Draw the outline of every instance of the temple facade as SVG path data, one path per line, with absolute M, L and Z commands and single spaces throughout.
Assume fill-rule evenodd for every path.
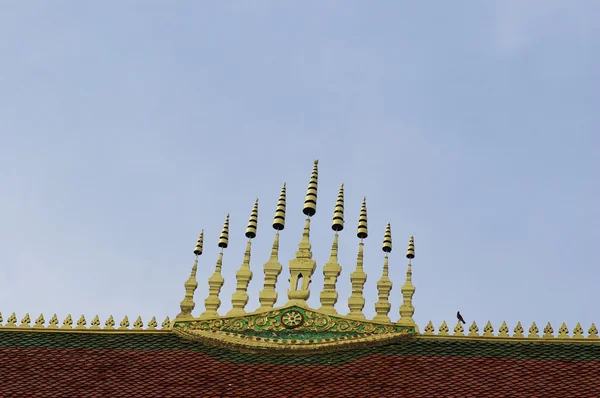
M 287 262 L 288 281 L 282 278 L 283 266 L 279 258 L 279 234 L 286 226 L 286 184 L 282 188 L 272 222 L 274 237 L 270 256 L 261 269 L 251 262 L 252 241 L 257 235 L 259 203 L 257 198 L 251 211 L 245 234 L 247 241 L 243 262 L 236 273 L 236 289 L 230 298 L 232 308 L 227 312 L 220 311 L 224 278 L 222 274 L 223 255 L 229 244 L 229 214 L 225 220 L 218 243 L 220 250 L 212 275 L 205 282 L 209 288 L 201 309 L 196 307 L 202 300 L 196 296 L 198 261 L 204 249 L 204 232 L 200 234 L 193 252 L 195 257 L 189 277 L 185 282 L 179 313 L 159 324 L 154 317 L 145 324 L 139 316 L 131 323 L 127 316 L 118 325 L 112 316 L 102 322 L 96 315 L 89 324 L 84 316 L 60 320 L 54 315 L 47 321 L 42 314 L 34 320 L 27 313 L 19 319 L 14 312 L 5 320 L 0 316 L 0 397 L 414 397 L 600 397 L 600 339 L 595 325 L 577 325 L 570 331 L 564 322 L 555 333 L 549 322 L 541 331 L 534 322 L 527 330 L 520 322 L 511 329 L 505 322 L 498 326 L 457 323 L 452 329 L 445 321 L 437 328 L 430 322 L 420 329 L 414 320 L 412 265 L 416 254 L 414 237 L 405 237 L 406 274 L 398 288 L 389 279 L 388 256 L 392 251 L 392 229 L 389 223 L 382 232 L 382 261 L 376 284 L 378 293 L 374 317 L 368 320 L 363 312 L 365 301 L 363 291 L 367 278 L 363 261 L 363 240 L 369 235 L 366 197 L 362 201 L 356 233 L 359 240 L 356 263 L 350 277 L 352 289 L 345 315 L 337 312 L 338 294 L 336 288 L 342 268 L 338 262 L 338 233 L 346 227 L 344 208 L 344 185 L 340 187 L 332 217 L 332 241 L 329 259 L 321 267 L 313 257 L 310 237 L 311 221 L 317 210 L 318 164 L 315 160 L 302 211 L 306 219 L 297 253 Z M 392 321 L 390 297 L 394 288 L 402 294 L 402 303 Z M 316 272 L 323 272 L 324 282 L 321 292 L 311 292 L 311 280 Z M 260 292 L 248 291 L 249 283 L 257 273 L 264 280 Z M 320 308 L 310 308 L 308 301 L 311 294 L 319 294 Z M 287 285 L 287 297 L 280 301 L 276 289 L 282 282 Z M 248 308 L 249 295 L 257 295 L 260 305 L 256 308 Z

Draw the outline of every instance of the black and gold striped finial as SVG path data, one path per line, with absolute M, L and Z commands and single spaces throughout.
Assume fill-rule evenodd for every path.
M 228 247 L 228 239 L 229 231 L 228 233 L 229 227 L 229 214 L 227 214 L 226 218 L 220 237 L 219 241 L 218 246 L 223 249 Z
M 415 253 L 414 238 L 415 237 L 411 236 L 409 242 L 408 249 L 406 253 L 406 257 L 409 259 L 409 263 L 411 259 L 415 258 Z
M 284 181 L 281 191 L 277 205 L 273 223 L 272 226 L 276 231 L 280 231 L 284 229 L 285 225 L 286 200 L 286 184 Z
M 368 237 L 367 218 L 366 197 L 363 197 L 363 199 L 360 213 L 357 233 L 357 237 L 361 239 L 361 240 L 366 238 Z
M 333 219 L 332 224 L 332 228 L 336 233 L 343 230 L 344 226 L 344 185 L 342 184 L 339 191 L 334 211 Z
M 196 245 L 194 249 L 194 254 L 197 256 L 201 255 L 203 251 L 203 229 L 197 241 Z
M 317 199 L 318 173 L 318 160 L 315 160 L 305 200 L 304 204 L 303 213 L 309 217 L 316 215 Z
M 245 234 L 246 238 L 252 239 L 256 237 L 257 232 L 258 210 L 258 197 L 256 200 L 253 208 L 251 214 L 247 227 Z
M 384 235 L 383 246 L 382 244 L 382 249 L 386 254 L 391 252 L 392 250 L 391 224 L 388 221 Z

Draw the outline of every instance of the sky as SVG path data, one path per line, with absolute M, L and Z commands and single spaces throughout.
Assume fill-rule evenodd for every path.
M 407 263 L 405 255 L 409 237 L 414 234 L 416 251 L 413 267 L 415 319 L 422 330 L 430 319 L 437 328 L 445 320 L 453 328 L 459 309 L 469 325 L 475 320 L 481 330 L 489 319 L 497 331 L 504 320 L 512 330 L 518 320 L 527 329 L 534 320 L 541 330 L 550 321 L 556 332 L 563 321 L 572 330 L 579 321 L 585 330 L 600 319 L 598 300 L 600 221 L 600 50 L 599 2 L 595 1 L 513 0 L 422 3 L 403 1 L 305 1 L 201 2 L 195 1 L 15 2 L 0 0 L 0 309 L 5 321 L 9 314 L 66 318 L 124 318 L 176 317 L 194 259 L 193 248 L 203 228 L 206 248 L 199 260 L 194 316 L 201 314 L 219 251 L 217 245 L 225 216 L 230 213 L 230 241 L 224 253 L 221 315 L 229 310 L 245 248 L 245 230 L 255 198 L 259 198 L 258 232 L 252 247 L 249 311 L 256 309 L 274 234 L 271 224 L 282 183 L 287 182 L 287 224 L 280 236 L 282 272 L 278 282 L 279 306 L 287 302 L 288 264 L 300 242 L 304 220 L 302 207 L 314 159 L 319 159 L 318 210 L 312 221 L 311 240 L 317 267 L 311 286 L 310 307 L 317 308 L 333 236 L 331 222 L 339 185 L 345 186 L 345 228 L 340 234 L 339 313 L 346 313 L 359 241 L 356 231 L 362 196 L 367 198 L 369 235 L 365 242 L 365 315 L 372 318 L 384 256 L 381 247 L 386 223 L 391 222 L 393 247 L 390 257 L 392 320 L 398 320 Z

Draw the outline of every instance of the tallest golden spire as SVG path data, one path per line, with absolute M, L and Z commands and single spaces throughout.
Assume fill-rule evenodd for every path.
M 290 278 L 290 288 L 288 292 L 289 305 L 293 303 L 307 307 L 306 301 L 310 295 L 309 286 L 311 282 L 311 277 L 316 268 L 316 263 L 312 258 L 310 239 L 310 218 L 316 214 L 317 200 L 318 172 L 318 160 L 315 160 L 304 204 L 303 213 L 308 216 L 306 220 L 301 242 L 299 243 L 298 250 L 295 258 L 289 261 Z

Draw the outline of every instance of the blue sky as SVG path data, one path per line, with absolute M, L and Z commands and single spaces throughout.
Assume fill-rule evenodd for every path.
M 468 323 L 492 321 L 493 325 L 537 322 L 540 329 L 550 320 L 556 331 L 564 320 L 572 330 L 578 320 L 587 331 L 590 323 L 600 321 L 597 309 L 600 227 L 598 172 L 600 165 L 600 28 L 596 22 L 600 6 L 596 1 L 503 1 L 421 4 L 395 1 L 257 2 L 136 1 L 102 2 L 1 2 L 0 21 L 0 310 L 5 318 L 11 313 L 49 316 L 124 317 L 176 316 L 194 258 L 192 251 L 200 229 L 205 230 L 205 251 L 200 259 L 195 314 L 201 313 L 218 253 L 219 234 L 226 214 L 231 213 L 230 247 L 225 250 L 221 313 L 227 312 L 245 247 L 244 231 L 256 196 L 260 199 L 258 235 L 253 244 L 249 310 L 256 308 L 274 232 L 271 223 L 282 182 L 288 183 L 287 227 L 281 234 L 279 305 L 287 301 L 287 261 L 294 256 L 303 228 L 302 206 L 314 158 L 319 160 L 319 197 L 311 238 L 317 263 L 309 303 L 317 308 L 333 234 L 330 227 L 339 184 L 346 184 L 346 228 L 340 234 L 339 311 L 345 313 L 358 244 L 356 229 L 362 196 L 367 196 L 369 235 L 365 242 L 366 314 L 372 318 L 383 261 L 381 245 L 386 222 L 391 221 L 394 249 L 390 256 L 392 319 L 397 320 L 407 261 L 404 255 L 410 234 L 415 236 L 417 254 L 413 264 L 415 318 L 422 328 L 427 322 L 455 324 L 455 312 L 460 309 Z

